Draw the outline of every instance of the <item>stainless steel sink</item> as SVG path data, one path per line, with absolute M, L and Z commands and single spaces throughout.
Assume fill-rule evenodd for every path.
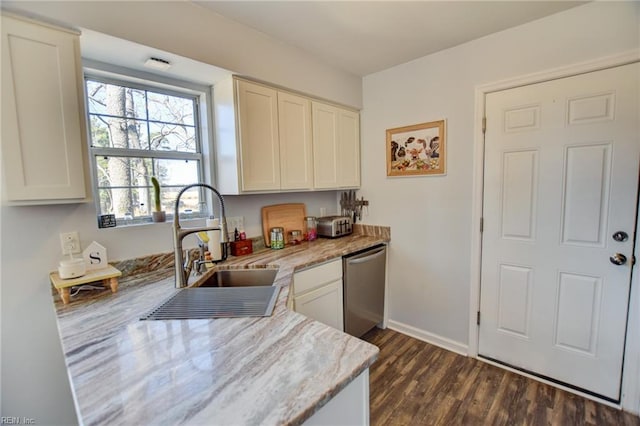
M 223 270 L 216 271 L 212 276 L 208 277 L 204 282 L 194 284 L 197 287 L 236 287 L 259 286 L 272 286 L 278 269 L 271 269 L 261 268 L 259 269 L 245 269 Z
M 216 318 L 271 316 L 281 287 L 273 285 L 277 269 L 238 269 L 217 271 L 201 283 L 197 283 L 192 287 L 182 289 L 173 296 L 142 317 L 141 320 L 211 319 Z
M 280 286 L 260 286 L 262 287 L 186 288 L 179 291 L 173 296 L 139 319 L 144 320 L 171 320 L 194 319 L 230 318 L 247 317 L 266 317 L 272 314 L 280 290 Z

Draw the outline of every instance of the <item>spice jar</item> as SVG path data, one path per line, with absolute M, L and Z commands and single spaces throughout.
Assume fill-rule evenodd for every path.
M 298 230 L 290 230 L 288 234 L 288 242 L 293 245 L 300 244 L 303 240 L 303 238 L 302 231 Z
M 274 227 L 270 229 L 270 247 L 273 249 L 284 249 L 284 228 L 280 227 Z
M 308 241 L 312 241 L 317 239 L 317 221 L 316 217 L 312 216 L 306 216 L 305 219 L 306 231 L 305 236 Z

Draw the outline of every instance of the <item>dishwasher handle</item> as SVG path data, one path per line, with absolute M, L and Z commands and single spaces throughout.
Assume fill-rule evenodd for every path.
M 370 254 L 368 253 L 370 252 L 365 253 L 368 255 L 361 257 L 347 258 L 346 261 L 350 264 L 358 264 L 362 263 L 367 262 L 384 254 L 386 249 L 385 247 L 381 247 L 376 251 Z

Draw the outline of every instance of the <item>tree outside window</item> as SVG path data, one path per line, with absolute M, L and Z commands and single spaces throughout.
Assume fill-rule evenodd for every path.
M 180 189 L 186 185 L 202 181 L 202 152 L 199 137 L 198 100 L 196 96 L 163 91 L 118 81 L 87 77 L 86 87 L 90 132 L 90 139 L 99 214 L 115 214 L 119 224 L 123 221 L 133 223 L 150 221 L 153 192 L 151 188 L 150 178 L 156 175 L 162 186 L 161 196 L 163 209 L 172 214 L 175 200 Z M 180 213 L 201 217 L 206 211 L 200 191 L 196 189 L 185 193 L 181 200 Z

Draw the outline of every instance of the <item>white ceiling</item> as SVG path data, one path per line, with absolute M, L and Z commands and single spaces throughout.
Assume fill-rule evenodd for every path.
M 253 28 L 272 38 L 306 51 L 329 64 L 358 76 L 363 76 L 511 27 L 585 3 L 580 1 L 393 1 L 216 1 L 184 0 L 194 2 L 229 19 Z M 119 66 L 202 84 L 213 84 L 231 73 L 227 70 L 83 28 L 81 42 L 83 57 Z M 141 66 L 151 55 L 171 61 L 172 67 L 167 71 L 156 71 Z
M 273 38 L 306 51 L 337 67 L 359 76 L 370 74 L 493 33 L 547 16 L 586 3 L 582 1 L 416 1 L 205 1 L 191 0 L 230 19 L 255 29 Z

